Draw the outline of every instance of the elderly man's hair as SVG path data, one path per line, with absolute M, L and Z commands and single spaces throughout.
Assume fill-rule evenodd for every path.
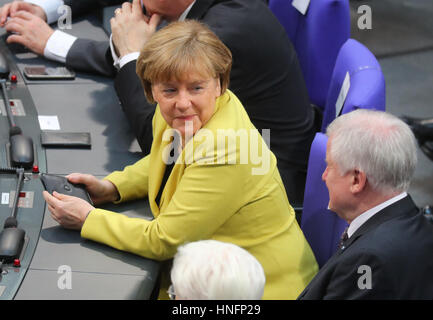
M 177 253 L 174 258 L 173 265 L 171 272 L 171 279 L 176 295 L 184 299 L 201 300 L 257 300 L 262 298 L 264 292 L 265 280 L 265 275 L 261 265 L 254 256 L 244 249 L 234 244 L 222 242 L 214 240 L 203 240 L 189 243 L 179 247 Z
M 144 46 L 137 61 L 136 71 L 143 84 L 145 94 L 148 101 L 154 103 L 151 87 L 153 83 L 161 81 L 168 81 L 172 79 L 181 80 L 191 72 L 195 72 L 205 77 L 210 77 L 219 79 L 221 87 L 221 95 L 228 88 L 232 63 L 232 53 L 217 36 L 204 24 L 194 20 L 186 20 L 181 22 L 173 22 L 155 33 L 147 42 Z
M 330 154 L 333 160 L 338 166 L 342 175 L 352 170 L 356 169 L 365 173 L 369 183 L 374 189 L 383 193 L 400 192 L 407 191 L 416 167 L 417 159 L 416 140 L 410 128 L 398 118 L 386 112 L 361 109 L 342 115 L 334 120 L 328 127 L 326 133 L 332 140 Z

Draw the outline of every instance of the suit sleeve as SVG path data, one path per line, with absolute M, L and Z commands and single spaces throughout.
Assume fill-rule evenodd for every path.
M 68 53 L 66 59 L 66 65 L 74 70 L 98 74 L 109 77 L 114 77 L 116 71 L 113 65 L 113 61 L 109 47 L 109 41 L 98 41 L 78 38 L 74 43 Z M 102 8 L 106 6 L 119 5 L 126 1 L 112 0 L 66 0 L 63 2 L 71 7 L 73 18 L 90 12 L 93 10 Z
M 365 252 L 357 251 L 347 257 L 339 263 L 332 275 L 332 279 L 326 289 L 326 293 L 323 300 L 362 300 L 385 299 L 393 296 L 393 286 L 390 277 L 391 273 L 387 268 L 387 264 L 383 255 L 369 250 Z
M 153 138 L 152 129 L 152 121 L 155 111 L 155 105 L 148 102 L 145 96 L 141 81 L 136 73 L 136 60 L 133 60 L 121 68 L 115 79 L 115 89 L 124 112 L 130 124 L 140 146 L 144 154 L 149 154 L 151 147 Z
M 149 177 L 149 156 L 147 156 L 132 165 L 125 167 L 123 171 L 116 171 L 105 177 L 104 179 L 112 182 L 116 187 L 119 193 L 120 197 L 119 202 L 129 201 L 146 197 L 148 195 Z
M 151 259 L 162 260 L 172 258 L 176 252 L 178 246 L 186 242 L 211 238 L 215 231 L 219 228 L 234 214 L 238 211 L 242 204 L 242 187 L 244 180 L 241 176 L 247 166 L 237 165 L 192 165 L 186 169 L 183 177 L 165 211 L 161 212 L 155 220 L 149 221 L 144 219 L 130 218 L 123 215 L 99 209 L 94 210 L 89 214 L 80 234 L 85 238 L 104 243 L 117 249 L 134 253 Z
M 109 41 L 98 41 L 78 38 L 73 44 L 68 53 L 66 59 L 66 65 L 74 70 L 99 74 L 108 77 L 113 77 L 116 71 L 113 65 L 113 61 L 109 47 Z

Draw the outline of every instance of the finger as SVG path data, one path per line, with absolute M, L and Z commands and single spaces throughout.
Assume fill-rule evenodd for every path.
M 74 182 L 72 181 L 76 181 L 81 178 L 79 177 L 83 174 L 79 173 L 71 173 L 66 176 L 66 177 L 69 181 Z
M 49 211 L 51 214 L 51 216 L 55 216 L 57 218 L 55 211 L 56 213 L 56 211 L 54 207 L 49 205 L 47 205 L 47 207 Z
M 14 35 L 10 35 L 6 40 L 6 41 L 8 44 L 15 43 L 22 44 L 20 45 L 26 46 L 27 44 L 27 40 L 22 36 L 18 34 L 12 34 Z
M 57 199 L 56 199 L 49 194 L 49 193 L 45 191 L 47 193 L 43 193 L 43 196 L 47 204 L 48 210 L 53 214 L 57 213 L 56 212 L 56 207 L 54 203 Z
M 78 173 L 72 173 L 65 177 L 67 178 L 69 182 L 77 184 L 78 183 L 80 183 L 86 185 L 92 182 L 93 178 L 95 178 L 91 175 Z
M 55 220 L 58 224 L 62 224 L 60 222 L 60 219 L 52 212 L 55 212 L 50 210 L 52 219 Z
M 122 13 L 131 13 L 131 4 L 128 2 L 124 2 L 122 5 Z
M 47 201 L 47 200 L 51 195 L 47 192 L 49 191 L 44 190 L 42 193 L 43 196 L 46 201 Z
M 5 30 L 8 32 L 13 33 L 21 33 L 21 32 L 23 29 L 23 27 L 19 24 L 14 21 L 9 20 L 6 24 L 5 26 Z
M 55 190 L 53 193 L 53 197 L 57 199 L 57 200 L 61 202 L 72 201 L 85 201 L 75 196 L 72 196 L 56 192 Z
M 10 15 L 13 17 L 20 9 L 20 5 L 23 3 L 17 2 L 13 2 L 11 5 L 10 10 Z
M 62 205 L 62 201 L 55 197 L 54 195 L 55 193 L 59 194 L 57 192 L 53 192 L 53 195 L 50 195 L 47 191 L 43 191 L 43 196 L 47 203 L 49 205 L 54 208 L 57 208 Z
M 14 32 L 22 35 L 27 32 L 28 28 L 27 25 L 27 21 L 22 19 L 23 18 L 16 17 L 14 18 L 10 18 L 6 23 L 5 27 L 6 31 L 13 33 L 15 33 Z
M 0 10 L 0 24 L 4 25 L 3 24 L 7 21 L 6 20 L 10 13 L 10 4 L 5 4 Z
M 36 16 L 28 12 L 28 11 L 27 11 L 22 10 L 18 11 L 12 15 L 12 14 L 10 15 L 14 18 L 18 17 L 24 20 L 29 20 L 27 21 L 34 19 Z
M 143 13 L 140 0 L 133 0 L 132 4 L 131 9 L 133 13 L 138 13 L 143 14 Z
M 61 201 L 63 201 L 67 200 L 73 196 L 66 195 L 61 193 L 59 193 L 56 191 L 53 192 L 53 197 Z
M 162 19 L 161 15 L 157 14 L 153 14 L 150 18 L 149 22 L 149 26 L 153 27 L 155 30 L 158 25 L 159 25 L 162 20 Z
M 44 199 L 47 203 L 49 206 L 53 206 L 54 208 L 53 200 L 54 202 L 53 198 L 55 199 L 50 193 L 44 190 L 42 193 Z
M 110 24 L 112 28 L 113 27 L 113 23 L 114 24 L 116 20 L 113 16 L 110 20 Z

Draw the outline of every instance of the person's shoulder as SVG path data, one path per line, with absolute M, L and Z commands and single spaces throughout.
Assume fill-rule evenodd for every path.
M 194 159 L 199 163 L 236 164 L 242 166 L 236 166 L 239 173 L 241 172 L 250 174 L 251 168 L 266 164 L 268 174 L 276 165 L 275 157 L 269 149 L 266 143 L 258 131 L 252 123 L 240 100 L 229 89 L 217 100 L 215 113 L 205 126 L 196 133 L 193 138 L 193 150 L 199 151 L 194 154 Z M 254 169 L 255 173 L 259 169 Z
M 218 98 L 216 104 L 216 110 L 212 118 L 212 119 L 206 127 L 212 130 L 231 129 L 255 129 L 242 103 L 234 93 L 228 89 L 227 89 L 225 93 Z
M 420 214 L 414 215 L 402 215 L 393 219 L 388 220 L 380 224 L 362 236 L 354 243 L 355 247 L 360 248 L 365 252 L 370 252 L 382 260 L 392 264 L 404 264 L 408 263 L 408 258 L 418 256 L 427 258 L 433 250 L 433 226 Z M 433 263 L 433 255 L 431 259 Z
M 227 0 L 225 1 L 214 1 L 204 14 L 202 18 L 205 23 L 209 25 L 218 36 L 231 34 L 232 35 L 240 34 L 239 31 L 247 29 L 252 30 L 260 29 L 261 30 L 274 30 L 280 27 L 278 21 L 262 0 Z

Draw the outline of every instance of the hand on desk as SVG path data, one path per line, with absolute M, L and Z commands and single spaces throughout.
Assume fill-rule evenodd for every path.
M 95 208 L 87 202 L 85 200 L 75 197 L 58 193 L 54 191 L 52 196 L 47 191 L 43 191 L 43 196 L 47 203 L 49 211 L 51 212 L 51 215 L 54 220 L 64 227 L 68 229 L 80 230 L 83 225 L 88 213 Z
M 86 189 L 90 196 L 92 201 L 96 205 L 98 205 L 109 202 L 113 202 L 119 199 L 119 194 L 116 187 L 110 181 L 106 180 L 100 180 L 89 174 L 73 173 L 65 177 L 69 180 L 68 181 L 74 184 L 82 184 L 86 186 Z
M 50 212 L 53 219 L 65 228 L 69 229 L 80 230 L 82 227 L 89 212 L 95 208 L 85 200 L 75 197 L 54 192 L 51 196 L 47 191 L 43 191 L 43 196 L 47 203 Z M 68 180 L 72 183 L 77 184 L 84 184 L 94 204 L 99 204 L 116 201 L 119 197 L 117 189 L 109 180 L 100 180 L 93 176 L 88 174 L 73 173 L 67 176 Z
M 26 11 L 19 11 L 6 22 L 6 31 L 16 33 L 11 35 L 7 38 L 7 43 L 18 43 L 23 45 L 34 52 L 40 55 L 44 55 L 44 50 L 48 40 L 54 31 L 46 22 L 39 17 Z
M 45 21 L 47 20 L 46 14 L 44 10 L 40 6 L 20 1 L 13 1 L 15 2 L 8 3 L 4 5 L 0 8 L 0 27 L 4 27 L 5 24 L 8 17 L 14 17 L 18 11 L 25 11 L 38 17 Z
M 150 18 L 143 14 L 139 0 L 134 0 L 132 4 L 127 2 L 123 3 L 122 9 L 116 9 L 115 16 L 110 20 L 112 32 L 112 39 L 118 54 L 120 58 L 130 53 L 136 52 L 140 52 L 142 48 L 147 41 L 155 32 L 157 27 L 161 21 L 161 16 L 157 14 L 153 14 Z

